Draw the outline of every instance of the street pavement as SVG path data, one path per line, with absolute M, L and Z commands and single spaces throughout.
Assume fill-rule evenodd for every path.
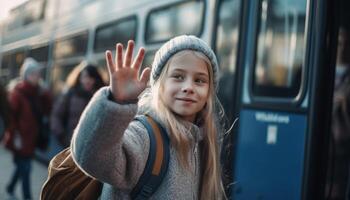
M 48 164 L 52 157 L 53 157 L 64 148 L 59 145 L 59 144 L 53 135 L 50 135 L 50 141 L 47 150 L 44 152 L 36 150 L 35 154 L 35 158 L 32 162 L 31 181 L 31 186 L 32 196 L 33 200 L 40 200 L 40 193 L 42 185 L 46 181 L 48 172 L 47 168 Z M 15 166 L 12 161 L 12 155 L 9 151 L 5 149 L 3 145 L 0 144 L 0 200 L 23 200 L 22 191 L 22 185 L 20 179 L 17 183 L 15 193 L 16 199 L 12 199 L 8 197 L 5 191 L 6 184 L 7 184 L 13 172 Z
M 12 156 L 10 152 L 5 149 L 1 144 L 0 146 L 0 200 L 10 200 L 7 196 L 5 190 L 6 185 L 9 180 L 14 168 L 14 165 L 12 161 Z M 33 200 L 39 200 L 39 197 L 41 188 L 47 177 L 47 166 L 36 160 L 33 160 L 32 163 L 31 182 L 31 186 L 33 198 Z M 21 200 L 23 199 L 22 192 L 21 181 L 17 182 L 15 195 L 17 200 Z

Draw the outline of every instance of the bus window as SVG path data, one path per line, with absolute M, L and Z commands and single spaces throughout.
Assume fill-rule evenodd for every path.
M 32 0 L 27 2 L 25 7 L 24 8 L 24 18 L 23 25 L 27 25 L 34 22 L 38 21 L 44 18 L 45 2 L 45 0 Z
M 45 80 L 47 72 L 48 69 L 46 65 L 48 61 L 48 48 L 49 48 L 46 44 L 45 46 L 35 47 L 34 48 L 29 50 L 28 55 L 28 56 L 33 58 L 40 63 L 45 67 L 45 69 L 41 71 L 42 75 L 42 76 Z
M 105 84 L 109 84 L 109 77 L 108 70 L 106 65 L 106 61 L 104 57 L 103 59 L 101 59 L 97 60 L 97 63 L 96 64 L 98 68 L 99 73 L 101 74 L 102 78 L 105 83 Z
M 4 53 L 2 56 L 1 69 L 8 69 L 11 63 L 10 64 L 11 60 L 11 55 L 8 53 Z
M 10 72 L 11 70 L 11 77 L 14 78 L 18 76 L 19 76 L 21 66 L 23 63 L 26 55 L 24 50 L 20 51 L 18 51 L 13 54 L 12 57 L 12 63 L 11 61 L 12 66 L 9 67 L 11 67 Z
M 29 50 L 29 57 L 32 57 L 39 62 L 45 62 L 45 64 L 48 60 L 48 46 L 42 46 L 40 47 L 36 47 L 34 48 Z
M 204 1 L 187 1 L 182 3 L 177 4 L 163 8 L 151 11 L 147 18 L 146 32 L 145 39 L 147 43 L 162 42 L 166 41 L 175 36 L 185 34 L 195 35 L 199 36 L 201 32 L 204 13 Z
M 301 79 L 303 70 L 305 51 L 304 38 L 306 34 L 306 16 L 307 0 L 262 0 L 260 6 L 260 22 L 257 39 L 255 67 L 253 76 L 252 93 L 255 96 L 291 98 L 295 98 L 299 94 L 301 86 Z
M 62 90 L 64 88 L 67 77 L 72 70 L 79 64 L 79 62 L 75 63 L 76 62 L 69 64 L 55 64 L 52 71 L 51 70 L 52 76 L 51 74 L 52 80 L 52 89 L 54 96 L 55 96 L 59 95 Z
M 88 36 L 88 32 L 84 32 L 80 34 L 72 37 L 61 39 L 55 42 L 53 52 L 53 57 L 56 59 L 68 58 L 78 56 L 84 56 L 87 50 Z
M 16 29 L 18 29 L 22 27 L 39 21 L 43 19 L 44 19 L 46 0 L 30 0 L 32 1 L 28 1 L 23 4 L 16 7 L 10 12 L 9 18 L 9 22 L 7 23 L 7 27 L 5 27 L 5 31 L 12 31 Z
M 134 17 L 130 17 L 123 19 L 119 20 L 115 22 L 104 25 L 101 26 L 97 28 L 96 33 L 95 39 L 94 50 L 96 52 L 100 52 L 104 51 L 108 49 L 112 49 L 114 50 L 116 42 L 117 43 L 122 43 L 125 47 L 127 44 L 128 40 L 134 40 L 135 42 L 137 23 L 136 16 L 132 16 Z
M 226 87 L 219 87 L 219 91 L 218 95 L 223 106 L 226 114 L 231 123 L 233 120 L 233 106 L 232 97 L 234 88 L 236 65 L 236 60 L 238 44 L 239 32 L 239 27 L 241 4 L 241 0 L 221 0 L 217 11 L 218 15 L 216 30 L 216 38 L 215 49 L 222 75 L 220 79 L 219 85 L 223 85 Z
M 2 83 L 8 83 L 6 82 L 10 81 L 10 72 L 11 58 L 11 54 L 5 53 L 4 55 L 3 53 L 1 64 L 1 78 L 4 82 Z
M 155 54 L 157 51 L 158 50 L 149 50 L 151 51 L 146 51 L 144 59 L 142 65 L 142 69 L 147 68 L 145 67 L 150 67 L 151 69 L 154 58 Z

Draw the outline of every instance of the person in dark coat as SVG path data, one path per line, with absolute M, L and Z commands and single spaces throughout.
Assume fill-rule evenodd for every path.
M 8 195 L 13 196 L 16 184 L 18 180 L 22 180 L 23 184 L 22 183 L 23 197 L 25 199 L 31 199 L 30 175 L 31 169 L 31 162 L 37 145 L 37 137 L 41 128 L 41 124 L 43 119 L 48 116 L 51 108 L 51 96 L 49 92 L 40 86 L 41 74 L 40 72 L 42 67 L 37 61 L 32 58 L 26 58 L 21 68 L 21 72 L 20 73 L 21 79 L 9 93 L 9 99 L 11 110 L 11 116 L 10 125 L 7 132 L 5 133 L 4 140 L 5 146 L 10 149 L 13 155 L 15 167 L 13 174 L 6 188 Z
M 67 88 L 63 92 L 55 104 L 53 110 L 51 117 L 51 133 L 55 135 L 60 143 L 64 148 L 69 146 L 72 134 L 75 127 L 78 123 L 81 114 L 95 92 L 100 88 L 105 85 L 103 79 L 96 66 L 86 63 L 88 62 L 83 61 L 71 72 L 67 79 L 66 83 Z
M 10 111 L 10 106 L 7 98 L 8 98 L 7 92 L 6 89 L 3 84 L 0 83 L 0 142 L 2 139 L 6 129 L 8 128 L 10 121 L 10 115 L 9 117 Z

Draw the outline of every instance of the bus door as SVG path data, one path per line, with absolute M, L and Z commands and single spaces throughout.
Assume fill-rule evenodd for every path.
M 242 86 L 241 91 L 236 150 L 233 179 L 233 200 L 245 200 L 264 199 L 273 200 L 322 199 L 316 197 L 321 191 L 315 190 L 321 187 L 322 183 L 314 181 L 322 175 L 323 165 L 315 166 L 321 163 L 319 153 L 324 156 L 319 148 L 324 142 L 327 135 L 330 93 L 332 85 L 332 73 L 327 59 L 331 57 L 326 44 L 331 45 L 331 40 L 326 41 L 327 15 L 325 1 L 301 0 L 254 0 L 247 2 L 247 22 L 244 64 L 244 70 L 241 77 Z M 330 80 L 327 86 L 324 80 Z

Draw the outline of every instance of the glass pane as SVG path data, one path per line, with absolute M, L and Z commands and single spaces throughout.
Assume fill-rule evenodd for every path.
M 6 69 L 9 68 L 9 67 L 11 63 L 11 54 L 6 53 L 8 54 L 3 54 L 2 58 L 1 67 L 2 69 Z
M 257 50 L 253 89 L 254 95 L 261 96 L 294 97 L 299 93 L 302 73 L 302 69 L 304 62 L 304 56 L 305 48 L 304 44 L 306 17 L 306 6 L 307 2 L 304 0 L 262 0 L 260 7 L 261 11 L 260 16 L 260 20 L 259 33 L 257 41 Z
M 11 54 L 3 54 L 1 65 L 1 70 L 0 72 L 2 81 L 4 81 L 1 83 L 7 83 L 9 82 L 11 77 L 10 76 L 10 72 L 11 58 Z
M 136 17 L 131 17 L 133 18 L 123 19 L 118 21 L 112 24 L 104 25 L 101 27 L 97 28 L 96 32 L 96 36 L 94 49 L 97 53 L 98 52 L 104 51 L 108 49 L 113 50 L 115 49 L 115 44 L 118 43 L 122 43 L 125 47 L 127 44 L 128 40 L 135 40 L 136 36 L 136 27 L 137 23 L 136 21 Z
M 55 43 L 54 48 L 53 54 L 55 59 L 65 58 L 85 55 L 87 48 L 88 38 L 88 34 L 86 31 L 85 33 L 73 37 L 60 40 Z
M 5 31 L 9 32 L 16 29 L 21 28 L 23 25 L 23 8 L 15 8 L 9 13 L 8 24 L 7 22 L 5 26 L 6 26 Z
M 142 65 L 142 69 L 147 68 L 145 67 L 150 67 L 151 69 L 154 58 L 155 54 L 157 51 L 158 50 L 149 50 L 151 51 L 146 51 L 146 52 Z
M 11 77 L 14 78 L 18 76 L 19 76 L 20 70 L 21 67 L 24 61 L 25 57 L 25 52 L 23 51 L 19 51 L 15 53 L 12 56 L 12 60 L 11 64 L 13 64 L 9 67 L 11 67 L 10 72 L 11 70 Z
M 29 56 L 34 58 L 35 59 L 39 62 L 47 62 L 48 58 L 48 46 L 44 46 L 40 47 L 34 48 L 29 51 Z
M 67 64 L 55 64 L 53 70 L 51 71 L 52 75 L 51 74 L 52 80 L 52 89 L 54 96 L 56 96 L 60 94 L 65 85 L 66 79 L 69 74 L 74 68 L 76 66 L 80 63 L 78 61 L 77 63 Z
M 220 79 L 219 85 L 226 87 L 219 87 L 219 91 L 218 95 L 220 100 L 223 105 L 226 114 L 231 124 L 233 121 L 233 108 L 232 95 L 234 88 L 235 75 L 236 67 L 236 60 L 238 44 L 239 28 L 241 1 L 239 0 L 224 0 L 219 3 L 218 18 L 218 23 L 216 29 L 217 35 L 215 47 L 219 65 L 221 69 L 222 75 Z
M 104 81 L 108 86 L 109 82 L 109 76 L 106 64 L 106 60 L 104 58 L 102 59 L 97 60 L 97 64 L 96 62 L 98 69 L 98 70 L 102 77 Z
M 31 0 L 30 2 L 29 0 L 24 9 L 24 19 L 23 24 L 26 25 L 32 23 L 41 19 L 43 19 L 44 15 L 43 17 L 45 6 L 45 1 L 43 0 Z
M 204 1 L 191 1 L 179 4 L 178 4 L 158 10 L 152 11 L 148 17 L 147 25 L 146 30 L 146 42 L 156 42 L 165 41 L 175 36 L 184 34 L 199 35 L 201 31 L 202 21 L 204 9 Z

